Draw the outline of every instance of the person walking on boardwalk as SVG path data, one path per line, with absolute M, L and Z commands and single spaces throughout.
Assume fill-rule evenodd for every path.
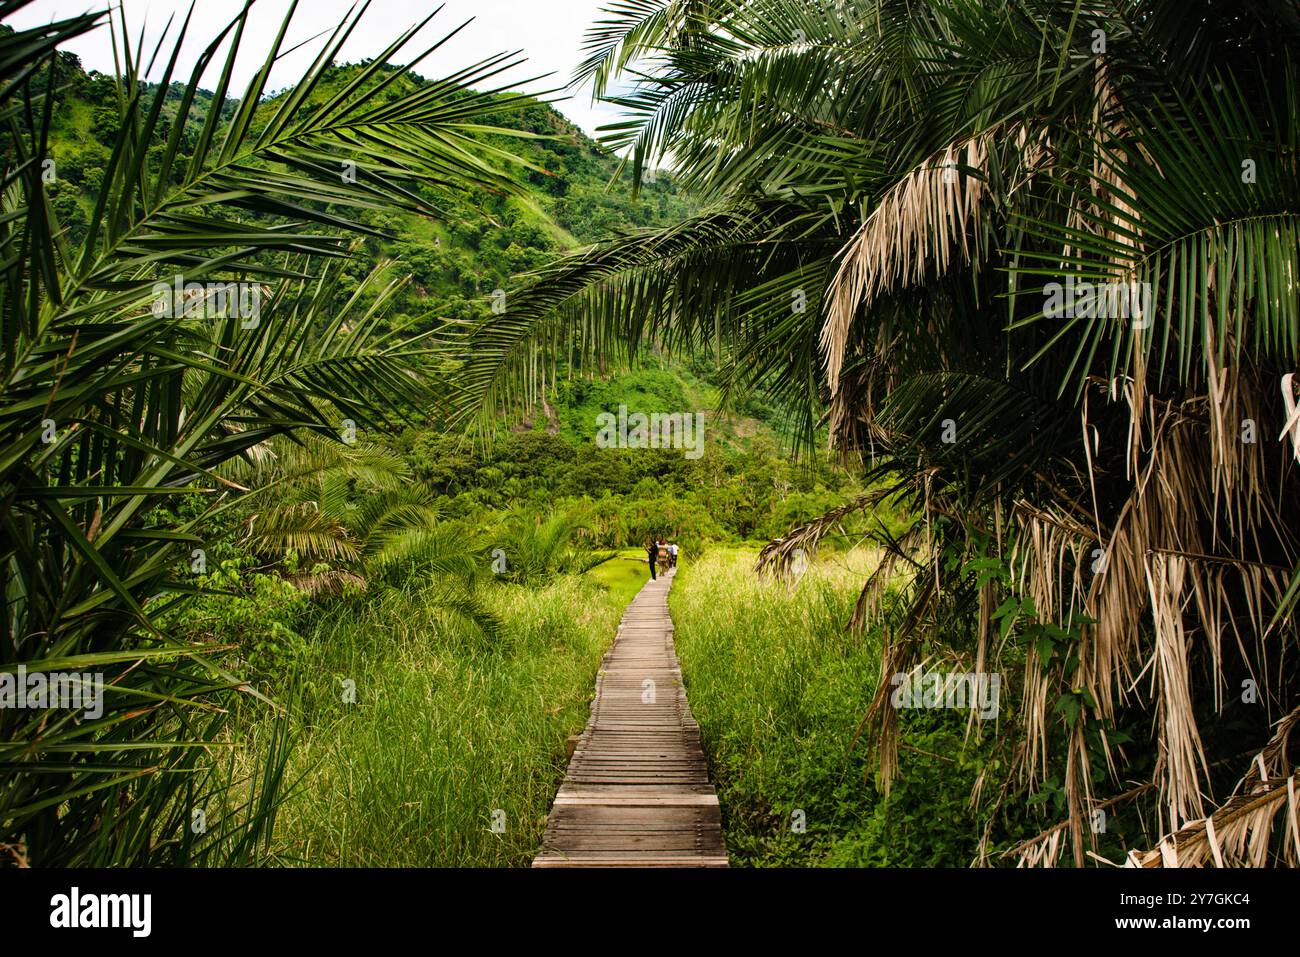
M 659 546 L 657 540 L 652 538 L 647 547 L 648 562 L 650 570 L 650 575 L 652 580 L 656 580 L 657 576 L 657 567 L 659 551 Z
M 670 556 L 669 565 L 670 568 L 675 569 L 677 565 L 678 549 L 678 545 L 675 543 L 671 543 L 668 547 Z

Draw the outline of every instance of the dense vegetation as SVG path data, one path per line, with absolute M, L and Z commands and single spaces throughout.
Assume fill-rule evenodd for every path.
M 141 83 L 145 54 L 115 30 L 123 76 L 113 78 L 114 136 L 82 231 L 65 228 L 47 188 L 58 167 L 49 153 L 58 93 L 74 67 L 57 49 L 70 38 L 100 29 L 103 15 L 89 14 L 0 37 L 4 217 L 2 221 L 4 390 L 0 411 L 3 548 L 0 566 L 6 633 L 0 659 L 6 677 L 22 670 L 103 675 L 103 709 L 5 709 L 0 712 L 0 818 L 7 857 L 33 864 L 245 863 L 263 858 L 282 785 L 289 720 L 274 719 L 254 770 L 242 779 L 218 754 L 239 697 L 268 702 L 233 669 L 231 642 L 213 634 L 194 644 L 166 627 L 206 572 L 208 538 L 242 486 L 221 471 L 248 469 L 276 437 L 298 433 L 337 437 L 341 428 L 392 430 L 439 401 L 430 352 L 406 322 L 390 321 L 383 268 L 368 274 L 351 297 L 340 288 L 351 239 L 372 232 L 356 214 L 377 207 L 421 211 L 415 190 L 514 189 L 511 179 L 464 146 L 467 116 L 503 106 L 498 96 L 466 90 L 492 73 L 490 63 L 469 68 L 456 82 L 396 91 L 401 74 L 371 63 L 336 97 L 320 92 L 348 27 L 341 23 L 290 97 L 264 103 L 265 81 L 283 42 L 283 32 L 231 109 L 204 110 L 198 80 L 211 59 L 227 64 L 210 102 L 225 104 L 232 63 L 246 39 L 246 9 L 219 35 L 177 92 L 170 83 L 185 28 L 173 31 L 160 85 Z M 267 300 L 259 311 L 161 300 L 154 284 L 176 278 L 195 283 L 237 280 Z M 330 156 L 357 157 L 365 177 L 339 177 L 321 165 Z M 205 823 L 204 807 L 224 807 Z
M 380 263 L 398 259 L 407 282 L 387 304 L 392 320 L 425 319 L 421 326 L 453 319 L 468 320 L 489 315 L 494 291 L 508 286 L 511 278 L 551 261 L 557 252 L 640 228 L 679 221 L 693 207 L 667 172 L 645 186 L 636 202 L 631 201 L 630 176 L 619 176 L 619 165 L 550 105 L 502 93 L 477 99 L 453 89 L 447 92 L 448 103 L 466 102 L 476 123 L 501 133 L 469 131 L 463 146 L 500 165 L 521 188 L 504 190 L 499 183 L 463 183 L 453 193 L 430 184 L 414 184 L 420 209 L 384 205 L 357 210 L 355 222 L 364 229 L 341 268 L 334 301 L 344 304 Z M 118 78 L 83 70 L 75 55 L 61 54 L 45 156 L 53 162 L 46 193 L 71 242 L 84 240 L 120 128 Z M 192 161 L 206 119 L 214 111 L 214 93 L 175 81 L 163 92 L 154 142 L 146 152 L 146 162 L 160 162 L 171 130 L 179 127 L 174 164 Z M 393 80 L 375 99 L 382 105 L 435 85 L 417 74 L 369 62 L 358 65 L 323 64 L 306 103 L 320 104 L 344 91 L 366 71 L 377 70 L 374 81 Z M 366 156 L 352 146 L 320 161 L 322 173 L 335 170 L 341 179 L 351 162 L 359 179 L 366 177 Z M 266 111 L 294 97 L 294 87 L 266 97 L 250 124 L 255 131 Z M 216 113 L 225 123 L 235 116 L 241 100 L 227 95 Z M 184 123 L 177 119 L 188 93 L 192 100 Z M 159 91 L 142 82 L 141 94 L 152 96 Z

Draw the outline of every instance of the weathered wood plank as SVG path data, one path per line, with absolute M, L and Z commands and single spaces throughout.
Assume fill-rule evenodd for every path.
M 685 854 L 674 856 L 657 855 L 649 852 L 641 857 L 620 852 L 604 853 L 584 851 L 570 855 L 544 854 L 535 859 L 532 866 L 538 868 L 611 867 L 675 867 L 729 867 L 729 859 L 725 856 L 708 857 L 692 854 Z

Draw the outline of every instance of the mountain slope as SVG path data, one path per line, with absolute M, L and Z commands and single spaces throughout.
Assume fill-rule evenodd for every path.
M 667 174 L 645 185 L 638 200 L 632 200 L 629 177 L 617 177 L 618 159 L 602 152 L 595 142 L 549 104 L 500 94 L 502 110 L 474 117 L 474 123 L 503 129 L 519 135 L 474 134 L 486 159 L 502 166 L 491 151 L 505 149 L 523 162 L 510 170 L 522 188 L 515 196 L 480 188 L 464 194 L 418 186 L 413 191 L 430 206 L 427 215 L 394 209 L 369 211 L 364 221 L 387 235 L 362 241 L 346 265 L 340 296 L 349 295 L 364 276 L 385 260 L 397 260 L 397 269 L 412 279 L 395 301 L 396 316 L 469 320 L 489 314 L 495 290 L 508 288 L 510 278 L 544 263 L 563 251 L 623 232 L 673 222 L 690 213 L 691 206 Z M 63 53 L 60 63 L 61 88 L 50 151 L 52 161 L 50 191 L 55 208 L 74 243 L 84 235 L 117 134 L 117 82 L 110 76 L 83 70 L 77 57 Z M 183 158 L 192 152 L 202 121 L 214 106 L 211 93 L 201 92 L 190 113 L 179 151 Z M 305 109 L 339 91 L 356 77 L 361 65 L 336 66 Z M 181 99 L 181 86 L 175 84 L 164 109 L 164 136 L 169 132 Z M 428 82 L 417 77 L 396 82 L 381 95 L 380 103 Z M 289 88 L 268 97 L 262 115 L 268 115 L 293 90 Z M 339 156 L 340 175 L 366 175 L 345 156 Z M 239 102 L 230 98 L 219 108 L 232 116 Z M 156 159 L 164 147 L 161 139 L 150 155 Z

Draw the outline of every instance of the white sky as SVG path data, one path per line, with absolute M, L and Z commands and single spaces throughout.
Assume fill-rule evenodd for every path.
M 531 93 L 566 85 L 581 58 L 580 47 L 586 29 L 607 0 L 445 0 L 444 7 L 395 59 L 408 60 L 470 18 L 474 21 L 415 69 L 425 77 L 440 77 L 501 52 L 522 51 L 527 61 L 492 85 L 521 81 L 545 73 L 553 76 L 521 87 Z M 340 53 L 339 59 L 347 63 L 377 55 L 401 33 L 435 9 L 437 3 L 406 0 L 374 0 Z M 231 90 L 237 96 L 260 65 L 290 4 L 290 0 L 255 0 Z M 244 0 L 197 0 L 176 78 L 185 79 L 202 49 L 242 8 Z M 147 51 L 151 53 L 170 15 L 176 13 L 179 26 L 191 0 L 123 0 L 133 43 L 144 23 Z M 354 0 L 300 0 L 284 48 L 289 48 L 323 30 L 332 30 L 344 17 Z M 108 7 L 108 0 L 38 0 L 5 21 L 17 29 Z M 592 106 L 589 90 L 584 89 L 553 105 L 591 135 L 596 127 L 618 119 L 618 110 L 606 105 Z M 85 68 L 111 73 L 114 67 L 107 25 L 63 47 L 79 56 Z M 274 91 L 291 84 L 301 75 L 327 38 L 323 37 L 280 61 L 267 88 Z M 211 89 L 219 76 L 221 57 L 217 58 L 203 85 Z

